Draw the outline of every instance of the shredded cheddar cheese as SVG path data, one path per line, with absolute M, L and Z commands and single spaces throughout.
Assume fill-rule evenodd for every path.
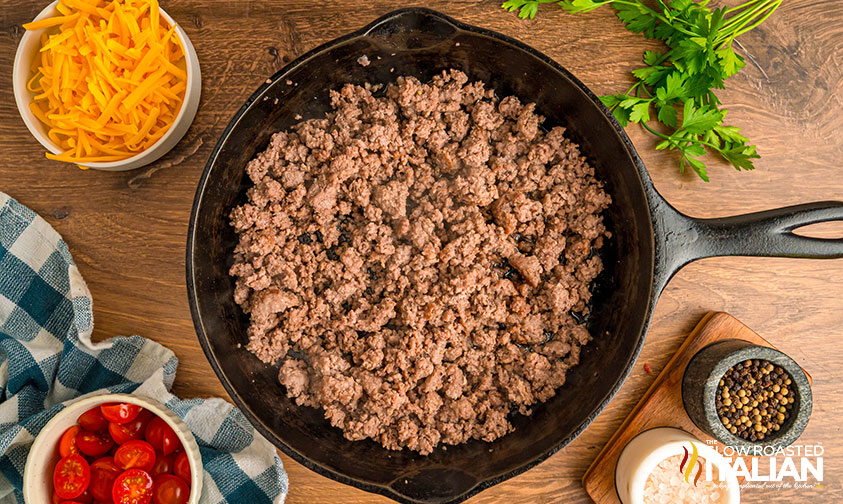
M 60 146 L 62 154 L 47 153 L 46 158 L 78 164 L 115 161 L 131 157 L 147 149 L 162 137 L 172 125 L 184 100 L 187 78 L 184 50 L 173 27 L 161 18 L 158 0 L 59 0 L 57 8 L 60 15 L 22 25 L 26 30 L 42 30 L 40 51 L 32 63 L 32 77 L 26 87 L 35 95 L 29 110 L 48 127 L 48 137 Z

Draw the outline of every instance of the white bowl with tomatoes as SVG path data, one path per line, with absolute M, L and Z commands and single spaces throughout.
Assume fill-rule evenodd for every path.
M 178 416 L 158 401 L 146 397 L 124 394 L 105 394 L 81 399 L 63 409 L 46 424 L 34 441 L 25 465 L 23 490 L 25 503 L 64 504 L 197 504 L 201 493 L 203 472 L 200 452 L 194 436 Z

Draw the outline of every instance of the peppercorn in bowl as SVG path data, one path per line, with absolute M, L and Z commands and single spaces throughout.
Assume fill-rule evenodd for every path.
M 812 394 L 808 376 L 796 362 L 784 353 L 772 348 L 754 345 L 744 340 L 731 339 L 715 343 L 702 349 L 692 358 L 685 371 L 682 384 L 682 396 L 686 411 L 699 428 L 722 443 L 731 446 L 772 446 L 779 448 L 789 446 L 801 435 L 809 420 L 812 408 Z
M 774 437 L 791 418 L 796 400 L 795 394 L 789 389 L 793 384 L 792 377 L 782 368 L 765 359 L 749 359 L 731 366 L 719 381 L 715 397 L 716 410 L 721 422 L 730 433 L 749 441 L 762 441 L 769 437 Z

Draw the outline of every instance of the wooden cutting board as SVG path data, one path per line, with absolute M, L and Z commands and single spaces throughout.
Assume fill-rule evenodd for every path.
M 668 426 L 682 429 L 702 440 L 722 453 L 723 445 L 698 429 L 685 412 L 681 395 L 681 383 L 685 368 L 693 356 L 702 348 L 717 341 L 728 339 L 743 339 L 760 346 L 775 347 L 731 315 L 721 312 L 713 312 L 705 315 L 683 343 L 638 403 L 593 462 L 583 477 L 583 485 L 591 498 L 597 504 L 620 504 L 614 482 L 615 467 L 620 454 L 627 443 L 640 433 L 652 428 Z M 813 378 L 806 372 L 810 384 Z

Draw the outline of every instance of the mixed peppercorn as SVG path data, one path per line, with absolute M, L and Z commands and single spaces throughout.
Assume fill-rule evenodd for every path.
M 796 400 L 794 391 L 791 389 L 792 379 L 785 370 L 766 360 L 747 360 L 731 367 L 719 381 L 715 402 L 718 415 L 725 428 L 738 437 L 754 442 L 763 440 L 779 431 L 789 418 Z

